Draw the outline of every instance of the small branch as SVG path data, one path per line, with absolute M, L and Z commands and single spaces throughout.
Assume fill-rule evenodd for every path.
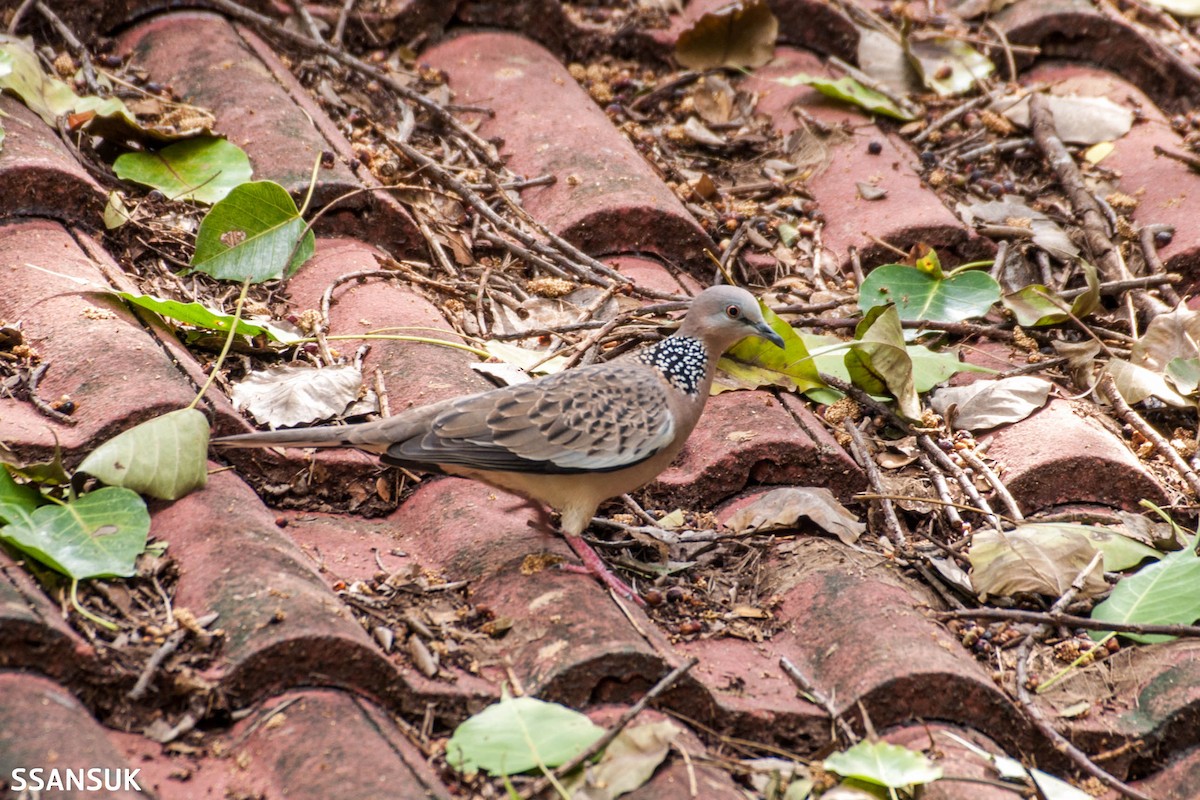
M 779 662 L 782 669 L 799 689 L 815 700 L 817 705 L 822 707 L 838 727 L 846 741 L 852 744 L 856 743 L 861 739 L 836 710 L 829 698 L 814 685 L 792 661 L 785 656 L 781 656 Z
M 151 656 L 147 661 L 135 685 L 127 694 L 128 699 L 136 701 L 141 699 L 145 694 L 154 676 L 163 662 L 177 650 L 189 633 L 187 628 L 181 627 L 171 634 L 167 639 Z
M 1182 282 L 1183 276 L 1177 273 L 1164 273 L 1149 276 L 1132 278 L 1124 280 L 1099 283 L 1099 291 L 1101 295 L 1116 295 L 1130 289 L 1142 289 L 1168 285 Z M 1089 288 L 1083 287 L 1061 291 L 1058 295 L 1064 299 L 1072 299 L 1087 292 Z
M 1109 632 L 1154 635 L 1160 634 L 1185 637 L 1200 637 L 1200 625 L 1162 625 L 1125 623 L 1097 620 L 1056 611 L 1044 612 L 1014 609 L 985 608 L 933 612 L 936 619 L 943 620 L 958 618 L 1042 624 Z
M 1139 240 L 1145 261 L 1151 273 L 1158 275 L 1167 274 L 1167 270 L 1159 255 L 1155 239 L 1159 232 L 1174 233 L 1174 227 L 1167 225 L 1143 225 L 1139 231 Z M 1160 291 L 1164 299 L 1173 306 L 1178 306 L 1181 300 L 1173 286 L 1168 284 L 1163 286 Z
M 1200 171 L 1200 157 L 1191 154 L 1172 151 L 1166 149 L 1158 145 L 1154 145 L 1153 152 L 1158 155 L 1177 161 L 1186 165 L 1195 171 Z
M 999 477 L 978 455 L 968 450 L 964 450 L 957 453 L 961 458 L 986 478 L 1007 509 L 1009 517 L 1020 522 L 1024 518 L 1018 504 Z
M 853 421 L 848 419 L 843 427 L 851 439 L 851 448 L 855 459 L 859 462 L 866 474 L 870 485 L 877 495 L 884 521 L 884 526 L 890 540 L 898 552 L 903 553 L 908 550 L 908 543 L 901 523 L 896 513 L 892 500 L 884 495 L 886 490 L 878 467 L 871 455 L 864 438 L 862 431 Z
M 1156 452 L 1173 467 L 1187 484 L 1193 493 L 1200 494 L 1200 478 L 1169 442 L 1124 400 L 1117 388 L 1111 373 L 1106 372 L 1097 384 L 1097 388 L 1109 402 L 1120 417 L 1134 428 L 1145 438 L 1152 443 Z
M 992 99 L 986 95 L 981 95 L 965 102 L 943 115 L 911 139 L 913 144 L 918 145 L 925 141 L 930 135 L 963 116 L 968 112 L 983 105 Z
M 36 0 L 36 9 L 56 30 L 76 57 L 80 60 L 85 84 L 93 95 L 98 95 L 100 87 L 96 75 L 89 51 L 70 29 L 43 0 Z
M 42 414 L 60 423 L 70 426 L 76 425 L 78 420 L 55 409 L 38 395 L 38 386 L 41 379 L 49 368 L 50 362 L 43 362 L 30 372 L 27 382 L 30 402 Z
M 615 724 L 606 731 L 603 735 L 577 756 L 559 767 L 551 775 L 540 778 L 520 795 L 523 800 L 527 800 L 539 794 L 551 785 L 553 779 L 569 774 L 606 748 L 634 718 L 652 701 L 671 687 L 698 663 L 699 659 L 692 657 L 658 681 L 647 693 L 621 715 Z
M 471 143 L 488 165 L 492 167 L 500 167 L 500 161 L 494 147 L 468 128 L 438 103 L 403 83 L 399 78 L 378 69 L 330 44 L 318 41 L 285 28 L 266 16 L 250 10 L 231 0 L 208 0 L 209 4 L 237 20 L 297 47 L 331 57 L 346 66 L 386 86 L 400 97 L 423 108 L 441 123 Z
M 1028 662 L 1035 639 L 1042 637 L 1051 629 L 1051 625 L 1041 624 L 1024 637 L 1016 655 L 1016 673 L 1015 678 L 1018 701 L 1036 727 L 1053 743 L 1056 750 L 1065 755 L 1083 771 L 1133 800 L 1151 800 L 1151 798 L 1112 775 L 1097 765 L 1083 752 L 1076 747 L 1051 724 L 1035 701 L 1027 687 L 1028 679 Z M 1079 574 L 1071 586 L 1053 605 L 1051 611 L 1056 612 L 1067 606 L 1083 585 L 1086 578 L 1103 560 L 1103 554 L 1098 552 L 1087 566 Z
M 931 437 L 925 434 L 920 434 L 916 437 L 919 446 L 924 450 L 941 469 L 953 476 L 968 497 L 981 512 L 987 521 L 998 531 L 1003 531 L 1000 519 L 991 508 L 990 504 L 980 495 L 972 480 L 937 444 Z

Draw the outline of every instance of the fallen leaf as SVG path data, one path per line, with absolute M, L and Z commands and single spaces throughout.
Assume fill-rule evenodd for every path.
M 1132 126 L 1134 113 L 1104 97 L 1046 94 L 1047 106 L 1053 115 L 1056 132 L 1064 142 L 1076 144 L 1090 145 L 1113 141 L 1124 136 Z M 993 109 L 1003 114 L 1016 124 L 1025 128 L 1029 128 L 1029 95 L 1012 104 L 1012 98 L 1001 98 L 992 105 Z
M 778 30 L 778 21 L 772 13 L 766 0 L 741 0 L 727 5 L 703 15 L 679 35 L 675 49 L 675 58 L 680 65 L 689 69 L 704 70 L 722 67 L 749 68 L 762 66 L 773 58 Z
M 1089 539 L 1080 533 L 1056 529 L 1048 530 L 1039 528 L 1028 530 L 1017 529 L 1003 534 L 993 530 L 981 530 L 974 535 L 968 555 L 972 568 L 971 577 L 973 585 L 981 598 L 991 595 L 1008 596 L 1019 593 L 1037 594 L 1049 597 L 1059 597 L 1068 589 L 1098 552 Z M 1081 595 L 1087 597 L 1102 593 L 1108 589 L 1101 565 L 1093 569 L 1084 582 Z
M 1060 260 L 1068 260 L 1077 257 L 1080 252 L 1063 229 L 1046 215 L 1030 207 L 1020 196 L 1007 195 L 999 200 L 969 204 L 961 203 L 957 206 L 957 212 L 966 224 L 973 225 L 976 221 L 998 225 L 1010 225 L 1012 220 L 1027 220 L 1032 231 L 1034 244 Z
M 829 490 L 822 487 L 789 487 L 769 491 L 732 515 L 726 526 L 737 533 L 762 532 L 781 529 L 794 528 L 800 517 L 806 517 L 825 530 L 836 535 L 843 543 L 854 544 L 867 527 L 852 513 L 841 504 Z
M 972 431 L 984 430 L 1022 420 L 1046 404 L 1052 384 L 1046 380 L 1032 376 L 1016 376 L 998 380 L 981 380 L 962 387 L 945 387 L 935 390 L 930 399 L 931 406 L 940 414 L 946 415 L 951 405 L 956 405 L 955 427 Z
M 276 428 L 329 419 L 342 413 L 357 397 L 362 384 L 362 373 L 358 368 L 351 365 L 315 369 L 299 365 L 280 365 L 261 371 L 252 372 L 232 387 L 231 397 L 237 409 L 247 409 L 258 422 Z

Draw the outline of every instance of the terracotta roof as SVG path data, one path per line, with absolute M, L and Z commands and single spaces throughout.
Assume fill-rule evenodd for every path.
M 101 590 L 115 609 L 129 604 L 123 649 L 65 622 L 65 601 L 0 549 L 0 784 L 18 766 L 140 768 L 142 795 L 159 797 L 416 798 L 463 796 L 451 773 L 436 771 L 425 747 L 498 697 L 504 682 L 610 722 L 672 668 L 694 655 L 700 663 L 655 703 L 686 729 L 684 746 L 696 765 L 675 756 L 633 798 L 744 797 L 724 758 L 747 753 L 740 741 L 808 757 L 828 752 L 832 739 L 827 711 L 803 698 L 778 664 L 784 656 L 802 669 L 845 718 L 857 724 L 862 709 L 886 740 L 941 752 L 949 774 L 986 778 L 989 772 L 943 730 L 1065 774 L 1070 767 L 961 636 L 970 625 L 946 626 L 927 613 L 945 602 L 925 581 L 879 554 L 814 534 L 780 538 L 760 553 L 773 599 L 771 635 L 690 636 L 687 591 L 647 611 L 617 604 L 594 582 L 528 561 L 531 555 L 572 558 L 563 541 L 528 528 L 534 514 L 512 498 L 459 478 L 424 480 L 414 487 L 361 453 L 323 452 L 314 459 L 232 450 L 204 489 L 172 503 L 152 502 L 152 536 L 170 543 L 162 571 L 173 609 L 199 619 L 215 613 L 220 636 L 169 661 L 137 701 L 128 697 L 145 661 L 171 634 L 152 630 L 118 581 Z M 691 2 L 661 28 L 596 24 L 559 2 L 397 2 L 354 16 L 347 36 L 358 46 L 415 41 L 420 62 L 443 72 L 462 114 L 518 174 L 559 178 L 519 192 L 526 213 L 643 286 L 672 295 L 711 282 L 715 227 L 702 224 L 668 179 L 571 75 L 569 62 L 606 52 L 661 68 L 682 28 L 718 2 Z M 0 320 L 17 321 L 48 367 L 37 390 L 43 398 L 70 396 L 77 408 L 72 426 L 51 421 L 24 400 L 0 396 L 0 440 L 27 461 L 48 458 L 60 447 L 70 465 L 115 432 L 191 402 L 205 366 L 160 322 L 25 264 L 95 286 L 135 287 L 96 228 L 106 193 L 49 125 L 6 95 L 0 178 Z M 314 207 L 356 188 L 377 186 L 357 146 L 288 68 L 296 62 L 247 26 L 212 11 L 168 10 L 163 2 L 74 4 L 63 16 L 81 38 L 115 36 L 115 49 L 181 97 L 214 112 L 219 130 L 248 153 L 257 174 L 303 196 L 317 155 L 335 154 L 318 181 Z M 853 59 L 858 32 L 839 3 L 777 1 L 781 44 L 775 62 L 740 81 L 778 132 L 796 129 L 796 106 L 826 124 L 851 128 L 807 188 L 820 207 L 826 273 L 849 275 L 852 248 L 868 268 L 917 243 L 934 244 L 951 263 L 993 254 L 996 244 L 964 226 L 935 190 L 915 148 L 896 128 L 772 78 L 801 71 L 832 75 L 824 56 Z M 1192 284 L 1200 243 L 1192 203 L 1200 177 L 1153 149 L 1180 145 L 1170 121 L 1200 98 L 1200 53 L 1172 50 L 1170 36 L 1086 3 L 1022 1 L 995 18 L 1011 44 L 1041 47 L 1039 60 L 1021 55 L 1020 84 L 1053 83 L 1137 109 L 1142 118 L 1107 160 L 1121 191 L 1141 198 L 1135 220 L 1176 226 L 1161 257 Z M 823 485 L 846 501 L 866 486 L 862 472 L 809 403 L 793 395 L 762 390 L 716 395 L 682 457 L 645 494 L 647 504 L 724 514 L 764 484 Z M 1074 743 L 1157 799 L 1194 797 L 1200 768 L 1197 643 L 1184 641 L 1124 649 L 1093 669 L 1090 714 L 1061 717 L 1062 696 L 1037 701 Z M 989 456 L 1006 464 L 1006 483 L 1027 514 L 1066 507 L 1136 509 L 1139 500 L 1168 501 L 1169 489 L 1087 401 L 1056 399 L 1040 412 L 993 435 Z M 377 257 L 426 258 L 425 239 L 404 205 L 385 192 L 369 192 L 342 203 L 318 227 L 317 255 L 287 286 L 293 310 L 316 308 L 326 287 L 345 274 L 377 269 Z M 363 365 L 384 375 L 393 411 L 486 387 L 468 355 L 379 341 Z M 331 328 L 351 332 L 387 326 L 446 326 L 442 308 L 402 280 L 341 283 L 332 294 Z M 431 635 L 376 630 L 372 609 L 347 599 L 347 588 L 388 603 L 390 619 L 407 607 Z M 248 429 L 224 393 L 211 390 L 203 403 L 217 434 Z M 1009 798 L 1011 792 L 979 784 L 942 782 L 929 787 L 924 798 Z M 1025 352 L 986 342 L 966 355 L 985 365 L 1023 366 Z M 856 184 L 876 181 L 889 192 L 884 202 L 863 201 Z M 438 590 L 440 581 L 465 582 L 470 592 Z M 316 16 L 334 20 L 341 3 L 327 3 Z M 56 43 L 26 13 L 38 41 Z

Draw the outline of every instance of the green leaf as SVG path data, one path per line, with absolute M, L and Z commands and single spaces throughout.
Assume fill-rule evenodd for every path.
M 942 778 L 942 768 L 933 764 L 925 755 L 900 746 L 884 742 L 863 741 L 847 750 L 830 756 L 823 762 L 823 768 L 847 778 L 853 778 L 893 789 L 901 789 L 912 785 L 929 783 Z
M 25 519 L 0 529 L 0 538 L 40 562 L 77 580 L 98 577 L 129 577 L 134 574 L 136 558 L 145 550 L 151 519 L 142 498 L 128 488 L 106 487 L 81 496 L 65 504 L 44 505 L 35 510 Z
M 1167 363 L 1165 375 L 1180 393 L 1186 395 L 1195 395 L 1200 384 L 1200 358 L 1196 357 L 1186 359 L 1178 357 Z
M 71 112 L 79 99 L 73 90 L 64 82 L 45 73 L 30 41 L 0 34 L 0 65 L 6 68 L 0 71 L 0 90 L 7 90 L 19 97 L 24 104 L 53 128 L 59 116 Z
M 1200 593 L 1195 588 L 1200 585 L 1200 560 L 1195 553 L 1196 539 L 1186 549 L 1172 553 L 1119 582 L 1108 598 L 1096 606 L 1091 615 L 1095 621 L 1139 624 L 1193 624 L 1200 619 Z M 1177 637 L 1154 634 L 1121 633 L 1119 635 L 1144 643 L 1168 641 Z M 1101 633 L 1096 631 L 1093 638 L 1100 638 Z
M 1172 406 L 1179 407 L 1197 406 L 1197 401 L 1176 391 L 1161 373 L 1151 369 L 1114 357 L 1109 360 L 1106 369 L 1112 374 L 1117 390 L 1130 405 L 1140 403 L 1148 397 L 1153 396 Z
M 881 308 L 871 309 L 859 324 L 856 333 L 858 339 L 844 357 L 845 366 L 855 385 L 872 394 L 889 394 L 896 399 L 898 412 L 907 419 L 920 419 L 921 409 L 914 382 L 912 361 L 907 352 L 896 307 L 890 304 Z
M 118 297 L 132 304 L 149 310 L 161 316 L 169 318 L 200 328 L 220 333 L 227 333 L 236 316 L 213 310 L 197 302 L 185 303 L 174 300 L 160 298 L 152 295 L 133 294 L 128 292 L 112 292 Z M 243 318 L 238 321 L 236 334 L 252 337 L 264 335 L 272 341 L 290 345 L 300 342 L 304 337 L 278 326 L 267 323 L 252 323 Z
M 171 199 L 188 200 L 211 204 L 225 198 L 233 188 L 250 180 L 252 169 L 248 158 L 243 150 L 225 139 L 213 137 L 197 137 L 172 144 L 155 152 L 130 152 L 119 156 L 114 163 L 114 171 L 119 178 L 155 188 Z
M 468 774 L 483 770 L 495 775 L 510 775 L 542 766 L 553 768 L 569 761 L 598 739 L 605 732 L 584 715 L 563 706 L 529 697 L 512 698 L 506 695 L 502 699 L 459 725 L 447 745 L 447 762 L 458 771 Z
M 906 348 L 912 364 L 914 387 L 918 393 L 925 393 L 960 372 L 971 372 L 997 374 L 997 370 L 960 361 L 957 350 L 933 351 L 924 346 L 909 344 Z
M 203 413 L 193 408 L 185 408 L 164 414 L 125 431 L 102 444 L 89 454 L 79 466 L 79 471 L 89 473 L 110 486 L 121 486 L 159 499 L 174 500 L 207 483 L 207 454 L 210 427 Z
M 899 120 L 908 121 L 914 118 L 885 95 L 864 85 L 854 78 L 847 76 L 834 80 L 805 73 L 798 74 L 775 80 L 785 86 L 807 85 L 828 97 L 855 105 L 869 112 L 881 114 Z
M 38 506 L 42 505 L 45 501 L 41 494 L 34 486 L 16 483 L 5 465 L 0 464 L 0 523 L 13 522 L 27 518 Z
M 64 485 L 70 482 L 70 477 L 62 463 L 61 451 L 56 449 L 54 457 L 48 461 L 21 465 L 6 463 L 5 466 L 11 474 L 23 478 L 32 483 L 54 486 Z
M 131 219 L 130 211 L 120 193 L 114 190 L 109 193 L 108 198 L 102 217 L 106 229 L 113 230 L 123 225 Z
M 257 283 L 293 273 L 313 255 L 315 239 L 311 231 L 305 232 L 305 224 L 289 194 L 282 186 L 270 181 L 261 181 L 240 184 L 212 208 L 201 223 L 191 264 L 192 268 L 218 279 L 242 281 L 248 278 Z
M 935 249 L 929 248 L 926 252 L 913 263 L 915 268 L 936 280 L 942 280 L 945 276 L 940 260 Z
M 865 279 L 860 289 L 859 308 L 865 313 L 872 308 L 888 303 L 895 303 L 901 320 L 921 320 L 941 322 L 956 322 L 985 315 L 1000 297 L 1000 287 L 989 274 L 977 271 L 968 271 L 938 279 L 919 269 L 901 264 L 886 264 L 876 268 Z
M 1032 284 L 1012 293 L 1005 295 L 1002 299 L 1004 306 L 1013 312 L 1019 325 L 1033 327 L 1060 324 L 1073 317 L 1083 319 L 1099 307 L 1100 299 L 1099 282 L 1096 267 L 1084 261 L 1084 272 L 1088 287 L 1087 291 L 1079 295 L 1069 304 L 1052 290 L 1041 284 Z M 1065 312 L 1069 307 L 1070 313 Z
M 997 370 L 960 361 L 957 349 L 951 348 L 944 351 L 934 351 L 922 345 L 907 344 L 906 348 L 913 365 L 914 386 L 917 392 L 923 394 L 959 372 L 974 372 L 996 374 Z M 845 366 L 844 353 L 851 344 L 834 336 L 800 333 L 801 338 L 812 356 L 813 363 L 818 373 L 829 374 L 851 383 L 851 377 Z
M 717 377 L 712 390 L 713 394 L 734 389 L 751 389 L 763 386 L 776 386 L 792 391 L 803 391 L 823 386 L 816 368 L 802 339 L 791 326 L 772 311 L 760 299 L 759 304 L 765 320 L 784 340 L 785 346 L 782 350 L 775 345 L 756 337 L 747 337 L 732 348 L 718 361 L 718 368 L 727 374 Z

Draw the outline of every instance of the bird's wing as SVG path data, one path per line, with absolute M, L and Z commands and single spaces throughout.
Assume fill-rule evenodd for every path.
M 394 443 L 388 450 L 384 460 L 394 463 L 459 465 L 484 470 L 506 470 L 536 473 L 563 473 L 618 470 L 645 460 L 673 442 L 677 430 L 666 387 L 653 370 L 637 364 L 610 363 L 570 370 L 543 379 L 455 400 L 433 419 L 425 434 Z

